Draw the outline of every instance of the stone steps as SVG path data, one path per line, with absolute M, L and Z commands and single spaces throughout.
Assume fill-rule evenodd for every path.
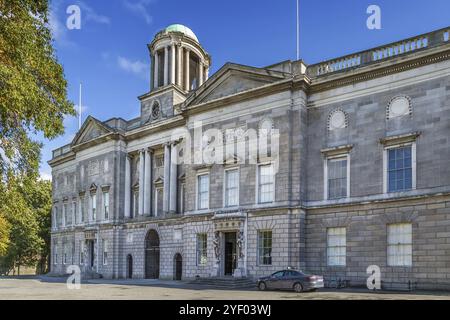
M 217 288 L 235 289 L 244 288 L 256 288 L 256 281 L 249 278 L 237 278 L 227 277 L 223 278 L 215 277 L 210 278 L 198 278 L 190 282 L 192 284 Z

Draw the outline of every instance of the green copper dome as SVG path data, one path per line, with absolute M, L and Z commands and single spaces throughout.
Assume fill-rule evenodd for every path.
M 187 36 L 198 42 L 199 42 L 197 37 L 191 29 L 183 25 L 179 24 L 172 24 L 165 29 L 165 32 L 169 33 L 172 32 L 178 32 L 182 33 Z

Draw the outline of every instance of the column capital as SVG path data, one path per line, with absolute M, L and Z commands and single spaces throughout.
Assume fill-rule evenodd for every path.
M 153 147 L 148 147 L 144 149 L 146 150 L 145 151 L 151 154 L 155 153 L 154 152 L 154 151 Z

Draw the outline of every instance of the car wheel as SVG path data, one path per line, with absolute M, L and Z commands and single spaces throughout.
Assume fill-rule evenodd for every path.
M 260 282 L 258 285 L 259 290 L 261 291 L 265 291 L 267 287 L 265 283 L 264 282 Z
M 295 283 L 293 287 L 295 292 L 297 292 L 298 293 L 303 292 L 303 287 L 301 283 Z

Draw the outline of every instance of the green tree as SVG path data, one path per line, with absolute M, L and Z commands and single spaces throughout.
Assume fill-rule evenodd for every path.
M 0 213 L 0 256 L 3 256 L 7 251 L 9 243 L 9 240 L 10 226 L 8 222 L 1 212 Z
M 44 244 L 44 240 L 39 237 L 39 224 L 36 218 L 36 214 L 29 205 L 23 191 L 24 185 L 11 178 L 7 187 L 1 196 L 0 211 L 5 213 L 6 218 L 10 224 L 9 245 L 6 255 L 3 256 L 2 263 L 4 269 L 9 270 L 18 267 L 18 273 L 20 273 L 20 267 L 25 266 L 34 267 L 39 260 Z
M 8 172 L 12 171 L 14 175 L 37 175 L 39 163 L 40 144 L 30 139 L 28 134 L 42 132 L 45 137 L 50 139 L 64 133 L 63 121 L 64 115 L 75 115 L 73 104 L 67 100 L 67 83 L 65 79 L 62 66 L 58 62 L 52 44 L 52 38 L 48 23 L 48 0 L 0 0 L 0 173 L 4 180 Z
M 22 193 L 27 205 L 32 211 L 37 224 L 38 230 L 37 235 L 42 241 L 42 246 L 39 255 L 39 259 L 37 267 L 37 273 L 45 273 L 49 271 L 50 262 L 51 226 L 52 196 L 52 185 L 50 181 L 40 180 L 32 180 L 30 181 L 26 181 L 22 186 Z

